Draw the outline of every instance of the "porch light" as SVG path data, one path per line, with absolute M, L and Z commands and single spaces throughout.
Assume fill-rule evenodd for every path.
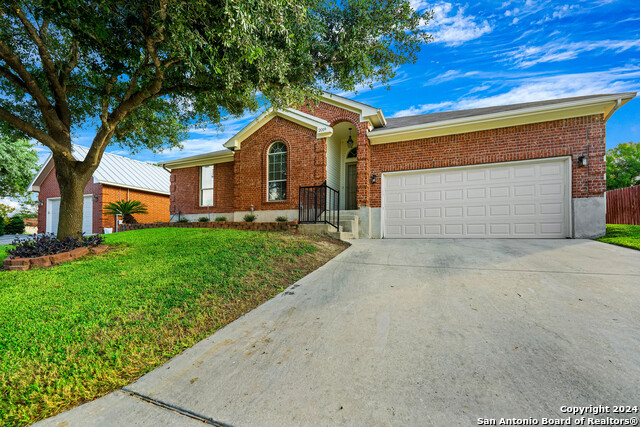
M 587 160 L 586 156 L 582 155 L 584 156 L 579 156 L 577 160 L 578 164 L 579 167 L 583 167 L 587 165 Z
M 377 182 L 377 176 L 376 174 L 372 174 L 371 179 L 371 183 L 374 184 Z
M 350 131 L 349 137 L 347 141 L 348 148 L 352 148 L 354 143 L 353 138 L 352 140 L 351 132 L 352 128 L 349 128 L 349 133 Z

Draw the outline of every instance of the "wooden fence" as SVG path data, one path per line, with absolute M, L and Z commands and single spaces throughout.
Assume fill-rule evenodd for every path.
M 606 219 L 606 224 L 627 224 L 640 225 L 640 185 L 608 191 L 606 193 L 607 210 Z

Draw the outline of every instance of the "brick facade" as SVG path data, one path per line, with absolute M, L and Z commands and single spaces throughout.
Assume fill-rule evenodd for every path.
M 93 233 L 102 233 L 104 227 L 114 227 L 114 216 L 103 216 L 103 207 L 108 203 L 120 200 L 138 200 L 146 204 L 149 213 L 145 215 L 135 215 L 136 220 L 142 223 L 164 222 L 169 220 L 169 196 L 165 195 L 117 187 L 95 183 L 92 177 L 84 190 L 84 194 L 90 194 L 94 195 L 93 204 Z M 61 197 L 54 168 L 43 181 L 38 196 L 38 232 L 42 233 L 46 231 L 47 198 Z
M 103 207 L 112 202 L 123 200 L 136 200 L 141 202 L 146 205 L 148 214 L 139 214 L 133 215 L 136 221 L 140 223 L 167 222 L 170 218 L 169 207 L 169 196 L 166 195 L 125 188 L 106 185 L 102 185 L 102 189 L 101 206 Z M 101 215 L 101 228 L 115 228 L 115 220 L 114 216 L 108 215 Z M 96 228 L 94 221 L 94 229 Z
M 372 185 L 369 178 L 374 174 L 379 177 L 385 172 L 471 165 L 563 156 L 572 156 L 572 198 L 602 197 L 605 190 L 605 123 L 602 115 L 595 115 L 408 141 L 371 145 L 367 135 L 368 123 L 360 121 L 359 114 L 323 102 L 301 106 L 299 110 L 328 121 L 332 127 L 341 122 L 350 122 L 357 132 L 358 155 L 357 162 L 357 207 L 381 207 L 381 180 Z M 248 211 L 252 205 L 256 211 L 298 209 L 298 190 L 300 186 L 319 185 L 326 179 L 326 139 L 315 139 L 315 132 L 280 117 L 275 117 L 242 142 L 241 150 L 236 151 L 234 162 L 215 165 L 214 197 L 216 205 L 211 211 L 220 212 Z M 267 182 L 266 175 L 267 149 L 274 141 L 283 141 L 288 147 L 287 202 L 267 202 Z M 184 214 L 207 213 L 206 209 L 198 206 L 199 167 L 172 170 L 172 213 L 180 211 Z M 588 167 L 576 167 L 577 157 L 588 154 Z
M 564 156 L 571 156 L 573 160 L 572 175 L 572 198 L 603 196 L 606 187 L 605 176 L 605 124 L 601 115 L 589 116 L 531 124 L 411 141 L 375 145 L 371 146 L 371 173 L 379 176 L 384 172 L 459 166 Z M 372 188 L 371 207 L 381 207 L 381 186 L 379 180 Z M 585 155 L 589 151 L 588 167 L 576 167 L 577 156 Z
M 200 206 L 199 201 L 199 187 L 200 167 L 192 167 L 180 169 L 174 169 L 171 174 L 171 194 L 170 198 L 171 202 L 170 208 L 171 216 L 179 212 L 187 214 L 230 213 L 234 211 L 234 161 L 214 165 L 214 206 L 209 208 Z

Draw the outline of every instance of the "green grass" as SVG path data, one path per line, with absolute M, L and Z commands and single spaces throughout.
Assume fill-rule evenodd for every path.
M 281 233 L 262 233 L 232 230 L 188 229 L 166 228 L 119 233 L 107 236 L 106 243 L 116 248 L 107 253 L 50 268 L 22 272 L 0 271 L 0 425 L 22 425 L 31 423 L 107 393 L 127 384 L 263 302 L 340 252 L 343 247 L 308 238 Z M 0 257 L 5 258 L 5 247 L 0 247 Z
M 5 259 L 8 255 L 6 252 L 6 250 L 10 249 L 13 247 L 10 245 L 4 245 L 0 246 L 0 261 Z
M 596 240 L 603 242 L 626 247 L 638 250 L 640 250 L 640 225 L 607 225 L 606 235 Z

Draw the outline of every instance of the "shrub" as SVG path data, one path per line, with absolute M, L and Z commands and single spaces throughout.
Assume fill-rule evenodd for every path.
M 209 218 L 205 216 L 199 218 L 199 222 L 209 222 Z
M 256 215 L 252 214 L 246 214 L 244 217 L 244 221 L 247 222 L 254 222 L 256 218 Z
M 69 237 L 62 239 L 57 239 L 53 233 L 45 234 L 41 235 L 34 235 L 34 239 L 24 240 L 15 239 L 12 243 L 16 248 L 5 251 L 13 258 L 17 257 L 32 258 L 47 255 L 53 255 L 58 253 L 65 252 L 81 247 L 94 247 L 103 243 L 103 239 L 102 235 L 85 236 L 80 232 L 77 238 Z
M 5 233 L 8 234 L 23 234 L 25 230 L 25 225 L 23 219 L 19 217 L 12 217 L 9 221 L 9 222 L 5 227 Z
M 227 221 L 227 217 L 223 216 L 219 216 L 215 218 L 215 221 Z
M 133 214 L 148 214 L 146 204 L 136 200 L 123 200 L 125 199 L 107 204 L 104 209 L 104 215 L 121 215 L 125 224 L 133 224 L 138 223 L 133 216 Z
M 190 222 L 188 218 L 183 217 L 179 219 L 178 222 L 181 223 L 186 223 Z
M 4 235 L 5 233 L 5 220 L 1 215 L 0 217 L 0 236 Z
M 278 216 L 276 219 L 277 222 L 286 222 L 287 220 L 287 218 L 283 216 Z

